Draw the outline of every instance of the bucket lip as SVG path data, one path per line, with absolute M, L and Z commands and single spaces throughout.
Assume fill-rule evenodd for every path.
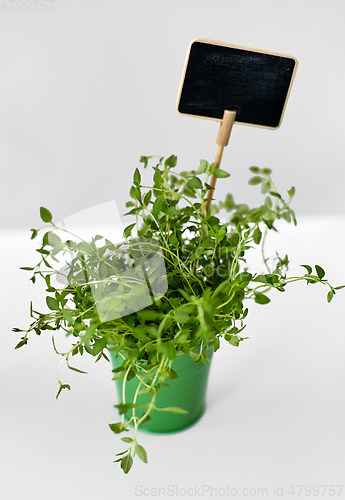
M 193 355 L 181 352 L 177 353 L 176 357 L 171 363 L 171 368 L 177 372 L 179 379 L 183 378 L 184 379 L 198 376 L 201 373 L 210 369 L 213 357 L 214 351 L 213 346 L 208 346 L 208 350 L 207 355 L 206 353 L 207 347 L 203 350 L 206 355 L 206 363 L 202 362 L 194 362 L 194 358 L 198 355 L 199 351 L 197 352 L 193 351 Z M 113 351 L 110 351 L 110 358 L 114 369 L 119 367 L 123 362 L 124 360 Z M 116 382 L 120 383 L 122 379 L 118 379 Z
M 198 352 L 192 350 L 195 349 L 192 347 L 190 351 L 190 353 L 185 353 L 181 351 L 179 352 L 177 352 L 177 356 L 184 355 L 186 355 L 192 357 L 192 358 L 198 355 L 200 351 L 200 349 L 198 349 Z M 206 345 L 208 346 L 204 346 L 202 353 L 203 352 L 208 350 L 209 353 L 211 353 L 211 357 L 214 353 L 214 346 L 212 345 Z M 109 352 L 113 353 L 116 347 L 117 347 L 116 344 L 109 344 L 105 347 L 107 348 Z M 191 355 L 191 351 L 192 353 L 194 355 Z M 118 352 L 122 352 L 124 351 L 120 351 Z M 111 348 L 114 347 L 114 349 Z
M 193 347 L 190 353 L 178 352 L 175 358 L 171 363 L 171 368 L 176 367 L 176 364 L 181 364 L 180 361 L 182 362 L 182 356 L 186 360 L 187 366 L 182 364 L 182 368 L 179 366 L 179 374 L 182 375 L 189 373 L 193 373 L 195 370 L 199 370 L 205 367 L 209 367 L 212 361 L 214 353 L 214 346 L 205 346 L 202 353 L 206 355 L 206 363 L 202 362 L 193 362 L 195 357 L 199 354 L 200 350 L 192 352 Z M 118 353 L 113 350 L 108 349 L 111 360 L 114 366 L 117 361 L 119 367 L 125 360 L 119 357 Z M 193 363 L 188 366 L 189 361 L 188 363 L 187 359 L 190 359 Z

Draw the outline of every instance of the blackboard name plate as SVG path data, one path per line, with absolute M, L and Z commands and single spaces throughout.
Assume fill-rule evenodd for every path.
M 191 116 L 214 120 L 221 121 L 225 110 L 236 111 L 236 123 L 272 129 L 277 129 L 281 123 L 297 67 L 297 61 L 294 57 L 262 50 L 248 48 L 226 43 L 199 38 L 192 41 L 189 48 L 184 68 L 177 101 L 177 108 L 180 113 Z

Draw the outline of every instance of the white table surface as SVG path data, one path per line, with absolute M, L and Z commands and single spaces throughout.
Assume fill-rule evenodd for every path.
M 40 337 L 33 336 L 26 347 L 14 351 L 21 334 L 10 332 L 13 327 L 26 328 L 30 323 L 29 308 L 30 299 L 38 310 L 44 308 L 43 288 L 28 282 L 30 275 L 18 267 L 36 264 L 35 240 L 31 242 L 29 230 L 0 230 L 0 253 L 2 265 L 1 308 L 2 358 L 0 366 L 1 406 L 0 498 L 4 500 L 32 499 L 39 500 L 85 500 L 97 498 L 120 499 L 180 497 L 216 498 L 221 497 L 306 498 L 297 486 L 336 485 L 334 498 L 344 498 L 345 484 L 345 289 L 339 292 L 329 305 L 326 300 L 326 286 L 297 284 L 291 286 L 285 293 L 271 292 L 271 303 L 265 306 L 252 304 L 245 333 L 251 338 L 236 348 L 224 343 L 213 359 L 208 390 L 208 408 L 203 418 L 190 430 L 170 435 L 139 434 L 141 443 L 148 451 L 149 462 L 146 466 L 137 457 L 129 474 L 125 475 L 113 461 L 117 452 L 122 450 L 120 439 L 109 430 L 108 423 L 117 421 L 117 413 L 113 406 L 117 401 L 110 366 L 103 360 L 97 364 L 85 357 L 78 359 L 78 367 L 87 371 L 88 375 L 77 374 L 61 367 L 62 382 L 71 384 L 71 391 L 63 391 L 58 401 L 55 397 L 58 387 L 54 372 L 60 360 L 51 347 L 51 338 L 48 332 Z M 299 272 L 297 264 L 318 264 L 326 269 L 326 275 L 334 286 L 345 284 L 345 216 L 300 218 L 297 229 L 284 224 L 280 236 L 275 236 L 277 247 L 292 254 L 292 271 Z M 311 494 L 315 498 L 330 498 L 328 488 L 323 497 Z M 56 336 L 58 345 L 65 339 Z M 295 497 L 289 491 L 294 484 Z M 340 497 L 338 485 L 344 485 Z

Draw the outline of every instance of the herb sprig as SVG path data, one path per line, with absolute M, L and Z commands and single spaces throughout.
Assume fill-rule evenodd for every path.
M 93 288 L 96 282 L 99 293 L 107 286 L 113 286 L 112 277 L 121 270 L 123 257 L 115 243 L 96 235 L 88 242 L 55 225 L 52 215 L 48 209 L 41 207 L 40 216 L 45 225 L 38 229 L 31 229 L 33 239 L 43 232 L 42 242 L 37 250 L 41 258 L 35 266 L 20 268 L 34 273 L 30 279 L 34 284 L 37 278 L 44 279 L 46 286 L 48 312 L 37 312 L 30 303 L 30 314 L 33 320 L 28 329 L 12 329 L 23 334 L 15 349 L 20 348 L 27 344 L 31 334 L 52 333 L 53 348 L 72 371 L 86 373 L 71 365 L 71 358 L 86 353 L 94 357 L 97 363 L 103 358 L 108 361 L 108 350 L 114 351 L 120 360 L 119 367 L 113 370 L 114 380 L 123 379 L 122 400 L 117 406 L 121 420 L 108 425 L 115 434 L 126 432 L 133 426 L 132 437 L 122 437 L 122 441 L 129 446 L 114 459 L 126 474 L 131 468 L 135 454 L 146 464 L 147 452 L 137 441 L 137 431 L 154 411 L 185 412 L 183 408 L 156 408 L 156 394 L 167 381 L 177 376 L 171 365 L 178 354 L 192 355 L 196 363 L 207 363 L 206 349 L 211 347 L 217 352 L 222 338 L 236 348 L 246 337 L 242 337 L 250 299 L 262 305 L 270 302 L 268 293 L 272 288 L 283 293 L 288 284 L 300 281 L 310 284 L 319 283 L 327 287 L 327 302 L 331 301 L 338 290 L 345 286 L 333 287 L 325 277 L 325 271 L 319 266 L 302 265 L 304 273 L 300 276 L 288 276 L 289 259 L 278 255 L 272 261 L 264 256 L 267 231 L 276 231 L 275 222 L 281 219 L 297 224 L 295 214 L 290 205 L 295 193 L 294 186 L 287 193 L 287 199 L 283 198 L 272 181 L 270 169 L 251 167 L 250 185 L 259 185 L 265 198 L 260 206 L 252 208 L 243 203 L 237 204 L 230 193 L 224 201 L 212 206 L 211 213 L 205 212 L 210 175 L 226 179 L 230 174 L 202 159 L 197 170 L 176 172 L 177 158 L 173 155 L 167 158 L 142 155 L 140 161 L 145 169 L 153 159 L 153 186 L 143 186 L 139 169 L 135 169 L 127 215 L 135 217 L 136 221 L 125 228 L 124 233 L 130 253 L 137 238 L 157 241 L 164 259 L 168 289 L 163 296 L 144 309 L 131 312 L 126 301 L 112 302 L 118 313 L 117 318 L 102 322 L 97 309 L 97 300 Z M 260 247 L 265 272 L 249 273 L 246 263 L 247 251 L 254 247 Z M 65 352 L 58 352 L 54 335 L 61 329 L 70 340 L 70 349 Z M 126 382 L 136 377 L 140 381 L 133 401 L 126 401 Z M 151 394 L 151 401 L 143 407 L 136 402 L 141 389 Z M 58 254 L 72 255 L 63 271 L 56 265 Z M 61 381 L 57 370 L 58 390 L 57 399 L 64 389 L 71 390 L 70 385 Z M 67 283 L 59 288 L 51 283 L 53 277 L 65 277 Z M 225 223 L 217 215 L 222 211 L 229 213 Z M 129 419 L 124 418 L 129 410 L 132 414 Z

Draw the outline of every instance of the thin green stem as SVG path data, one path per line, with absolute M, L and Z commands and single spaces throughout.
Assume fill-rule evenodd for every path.
M 266 226 L 265 229 L 262 239 L 261 252 L 263 261 L 267 270 L 268 270 L 268 273 L 271 273 L 271 271 L 268 266 L 267 261 L 269 259 L 265 258 L 265 256 L 264 252 L 265 248 L 266 238 L 268 230 L 268 229 Z

